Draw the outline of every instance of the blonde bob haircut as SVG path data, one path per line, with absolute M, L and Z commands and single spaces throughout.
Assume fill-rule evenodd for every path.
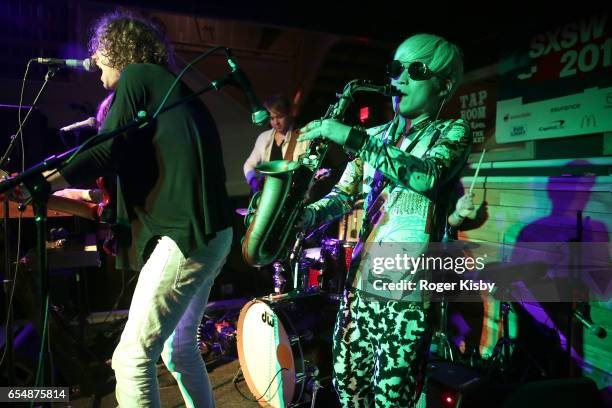
M 433 34 L 419 33 L 408 38 L 399 45 L 398 49 L 403 48 L 406 53 L 408 61 L 420 61 L 424 63 L 434 72 L 451 81 L 452 86 L 447 97 L 451 96 L 457 88 L 461 81 L 463 76 L 463 54 L 460 48 L 442 37 Z

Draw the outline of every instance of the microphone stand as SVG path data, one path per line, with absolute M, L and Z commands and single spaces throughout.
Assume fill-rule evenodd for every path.
M 12 287 L 14 283 L 14 277 L 12 272 L 11 263 L 10 232 L 10 208 L 8 194 L 3 201 L 4 252 L 4 267 L 3 288 L 7 320 L 6 325 L 7 329 L 5 343 L 6 361 L 8 385 L 15 385 L 14 356 L 14 351 L 13 314 L 11 300 Z M 0 170 L 7 163 L 12 152 L 16 144 L 17 135 L 12 135 L 8 148 L 4 155 L 0 160 Z
M 576 244 L 572 245 L 572 243 L 581 243 L 583 240 L 583 223 L 582 210 L 576 211 L 576 237 L 569 240 L 569 259 L 570 281 L 575 286 L 577 278 L 580 276 L 580 266 L 582 262 L 580 250 L 580 244 Z M 577 373 L 572 356 L 572 350 L 574 346 L 574 337 L 576 334 L 576 324 L 573 318 L 574 312 L 578 308 L 576 298 L 581 295 L 575 291 L 572 294 L 571 302 L 568 302 L 568 306 L 566 345 L 566 360 L 568 377 L 575 377 Z
M 15 385 L 14 354 L 14 338 L 13 325 L 14 317 L 12 305 L 12 298 L 14 281 L 15 277 L 12 271 L 10 241 L 10 210 L 8 194 L 3 201 L 4 250 L 4 265 L 5 273 L 3 281 L 3 289 L 5 296 L 5 308 L 7 316 L 7 320 L 6 324 L 7 330 L 5 342 L 6 359 L 7 375 L 8 385 Z M 16 134 L 12 135 L 8 147 L 4 154 L 0 159 L 0 170 L 10 161 L 10 157 L 16 145 L 17 139 L 23 135 L 23 128 L 33 109 L 36 103 L 49 81 L 58 71 L 60 67 L 49 66 L 45 76 L 45 80 L 24 120 L 19 123 L 19 128 Z
M 5 273 L 3 279 L 3 290 L 5 298 L 5 308 L 7 316 L 6 328 L 7 327 L 5 343 L 6 361 L 8 385 L 15 385 L 15 380 L 13 344 L 14 339 L 13 326 L 13 314 L 11 304 L 12 285 L 14 284 L 14 278 L 12 272 L 10 254 L 9 211 L 10 210 L 8 196 L 3 199 L 3 208 L 4 214 L 3 218 L 4 234 L 4 267 Z
M 46 362 L 48 358 L 48 350 L 45 346 L 45 325 L 47 314 L 49 293 L 48 288 L 48 262 L 46 248 L 47 204 L 51 191 L 50 184 L 42 174 L 47 171 L 56 169 L 61 170 L 74 155 L 113 138 L 120 134 L 133 132 L 137 129 L 150 125 L 156 119 L 147 116 L 146 112 L 140 111 L 137 117 L 123 127 L 107 132 L 95 135 L 80 146 L 69 150 L 61 154 L 52 156 L 33 166 L 12 178 L 0 182 L 0 194 L 12 190 L 21 184 L 25 185 L 30 192 L 33 205 L 37 236 L 38 268 L 39 272 L 37 290 L 39 302 L 39 331 L 41 338 L 40 361 Z M 213 90 L 217 90 L 232 81 L 232 73 L 217 80 L 212 81 L 210 85 L 163 108 L 158 114 L 161 114 L 178 106 L 188 102 L 202 94 Z M 42 368 L 40 380 L 36 382 L 35 386 L 45 386 L 46 379 Z

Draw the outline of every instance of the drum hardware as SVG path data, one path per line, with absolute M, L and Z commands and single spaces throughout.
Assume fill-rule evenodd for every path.
M 309 373 L 309 377 L 312 379 L 319 379 L 319 376 L 320 372 L 316 364 L 313 363 L 307 360 L 306 359 L 305 364 L 307 366 L 307 370 Z
M 330 298 L 334 298 L 339 299 L 344 289 L 346 277 L 349 269 L 355 243 L 342 241 L 334 238 L 324 238 L 321 242 L 321 247 L 309 248 L 302 251 L 294 269 L 294 292 L 298 294 L 318 293 L 320 292 L 325 294 Z
M 312 391 L 311 408 L 314 408 L 315 406 L 316 401 L 319 389 L 324 388 L 325 387 L 321 386 L 320 382 L 317 378 L 317 380 L 313 381 L 312 387 Z
M 304 239 L 305 234 L 303 232 L 299 232 L 296 236 L 296 240 L 292 249 L 289 256 L 289 264 L 291 265 L 293 285 L 294 290 L 298 288 L 299 265 L 299 261 L 301 257 L 302 251 L 302 243 Z
M 297 270 L 298 277 L 297 279 L 298 285 L 295 289 L 300 293 L 309 293 L 318 292 L 322 287 L 321 277 L 323 274 L 323 263 L 320 257 L 320 249 L 316 250 L 303 251 L 298 264 Z
M 512 306 L 507 302 L 502 302 L 500 312 L 502 323 L 502 337 L 497 341 L 490 359 L 492 366 L 498 365 L 503 374 L 507 370 L 510 358 L 511 347 L 515 345 L 515 341 L 509 337 L 509 327 L 508 316 Z
M 440 303 L 440 329 L 433 334 L 432 344 L 435 342 L 438 348 L 436 354 L 444 360 L 448 360 L 452 362 L 455 360 L 453 348 L 448 338 L 447 329 L 447 300 L 443 299 Z
M 501 302 L 500 307 L 500 316 L 502 323 L 502 337 L 498 339 L 489 360 L 489 369 L 491 372 L 498 370 L 502 377 L 502 379 L 506 377 L 510 367 L 510 360 L 512 349 L 517 346 L 516 340 L 511 338 L 509 334 L 509 323 L 508 316 L 511 310 L 511 306 L 509 302 Z
M 290 336 L 289 338 L 290 342 L 292 345 L 297 344 L 302 341 L 310 341 L 313 339 L 314 335 L 312 331 L 308 330 L 307 330 L 300 335 L 298 335 Z
M 497 371 L 500 374 L 503 381 L 509 381 L 510 365 L 511 354 L 518 348 L 524 353 L 539 371 L 542 378 L 547 376 L 546 372 L 538 362 L 525 348 L 520 346 L 515 339 L 509 337 L 509 323 L 508 316 L 511 310 L 511 306 L 509 302 L 501 302 L 500 314 L 502 322 L 502 337 L 498 340 L 488 361 L 489 365 L 489 376 Z
M 305 381 L 308 377 L 307 374 L 303 373 L 298 373 L 295 378 L 295 382 L 296 384 L 300 384 Z
M 197 326 L 196 338 L 197 346 L 207 367 L 210 368 L 218 365 L 233 359 L 237 356 L 236 345 L 236 334 L 237 312 L 227 312 L 220 316 L 213 316 L 206 314 L 203 319 L 201 324 Z
M 278 294 L 282 293 L 286 283 L 286 279 L 281 272 L 285 272 L 283 265 L 280 261 L 275 261 L 273 267 L 274 273 L 272 279 L 273 279 L 274 293 Z

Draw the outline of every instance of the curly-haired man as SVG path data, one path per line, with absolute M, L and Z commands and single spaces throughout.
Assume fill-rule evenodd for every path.
M 54 190 L 109 174 L 118 175 L 117 204 L 118 239 L 121 251 L 117 259 L 140 273 L 131 304 L 128 320 L 112 359 L 117 381 L 116 396 L 121 407 L 160 407 L 156 363 L 161 355 L 170 372 L 174 375 L 188 407 L 212 407 L 214 402 L 205 367 L 197 348 L 196 334 L 214 280 L 223 265 L 231 244 L 231 208 L 225 187 L 225 173 L 219 136 L 213 119 L 201 101 L 193 100 L 159 116 L 152 125 L 114 138 L 79 154 L 71 163 L 48 178 Z M 155 112 L 176 77 L 168 69 L 172 51 L 160 29 L 147 19 L 124 12 L 116 12 L 104 16 L 95 24 L 90 43 L 93 58 L 100 69 L 103 86 L 115 94 L 102 130 L 106 131 L 121 127 L 131 121 L 140 111 Z M 181 82 L 166 101 L 171 104 L 191 93 Z

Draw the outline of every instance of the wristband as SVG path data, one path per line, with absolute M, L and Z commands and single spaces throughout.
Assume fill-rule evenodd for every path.
M 363 129 L 356 127 L 352 127 L 349 133 L 346 141 L 344 145 L 345 149 L 354 154 L 358 153 L 364 145 L 368 135 Z

